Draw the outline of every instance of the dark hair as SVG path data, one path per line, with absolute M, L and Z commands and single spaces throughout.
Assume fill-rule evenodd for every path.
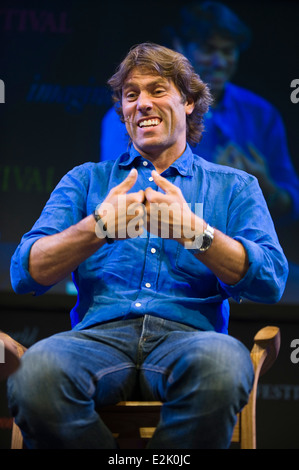
M 209 1 L 204 2 L 196 2 L 182 8 L 178 27 L 176 31 L 172 30 L 172 35 L 177 36 L 183 43 L 192 42 L 204 42 L 212 36 L 216 34 L 226 37 L 234 41 L 240 50 L 246 49 L 249 45 L 251 40 L 251 31 L 230 8 L 219 2 Z M 170 33 L 171 29 L 170 27 L 167 32 Z
M 122 101 L 122 90 L 126 79 L 129 73 L 136 67 L 141 67 L 151 72 L 172 80 L 184 99 L 192 99 L 195 105 L 194 110 L 191 114 L 187 116 L 187 141 L 193 146 L 201 140 L 203 129 L 203 116 L 207 112 L 212 101 L 212 99 L 207 85 L 203 83 L 199 76 L 194 70 L 191 64 L 185 56 L 168 48 L 152 43 L 143 43 L 132 48 L 117 69 L 116 73 L 107 81 L 113 92 L 113 99 L 116 105 L 116 109 L 123 122 Z

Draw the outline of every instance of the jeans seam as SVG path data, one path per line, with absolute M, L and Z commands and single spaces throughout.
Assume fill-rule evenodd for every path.
M 145 371 L 156 372 L 160 373 L 168 377 L 171 372 L 171 370 L 167 368 L 163 368 L 158 366 L 142 366 L 141 371 Z
M 129 363 L 125 364 L 121 365 L 123 366 L 115 367 L 117 366 L 110 367 L 100 371 L 96 374 L 94 374 L 91 380 L 92 382 L 89 388 L 88 393 L 90 395 L 92 395 L 95 382 L 97 382 L 105 376 L 110 374 L 116 372 L 130 368 L 134 369 L 135 367 L 132 363 Z

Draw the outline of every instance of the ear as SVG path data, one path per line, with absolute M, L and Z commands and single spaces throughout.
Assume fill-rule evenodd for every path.
M 187 98 L 185 105 L 186 116 L 187 115 L 188 115 L 192 114 L 193 110 L 194 110 L 195 106 L 194 102 L 192 98 Z

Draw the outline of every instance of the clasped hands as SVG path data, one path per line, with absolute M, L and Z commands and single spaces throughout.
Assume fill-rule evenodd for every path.
M 124 181 L 112 189 L 104 200 L 97 208 L 97 212 L 101 218 L 101 224 L 96 226 L 96 233 L 99 238 L 109 237 L 118 240 L 128 238 L 135 238 L 143 235 L 145 226 L 147 231 L 159 237 L 166 238 L 175 239 L 186 246 L 191 243 L 194 238 L 195 233 L 202 233 L 204 228 L 204 222 L 201 217 L 192 212 L 190 208 L 182 194 L 180 189 L 161 176 L 154 170 L 152 173 L 153 180 L 163 192 L 156 191 L 149 187 L 144 190 L 136 192 L 129 192 L 133 187 L 137 180 L 138 174 L 136 169 L 132 169 Z

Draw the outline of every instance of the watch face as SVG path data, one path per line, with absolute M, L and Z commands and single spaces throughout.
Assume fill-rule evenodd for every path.
M 202 233 L 201 234 L 196 236 L 194 241 L 193 244 L 194 250 L 199 252 L 203 252 L 205 251 L 211 246 L 214 235 L 214 230 L 208 225 L 207 229 Z
M 211 244 L 212 240 L 206 233 L 203 238 L 203 243 L 201 249 L 202 250 L 204 251 L 205 250 L 209 248 Z
M 206 251 L 210 246 L 212 242 L 212 237 L 205 233 L 202 233 L 202 234 L 196 237 L 195 241 L 196 249 L 203 252 L 204 251 Z
M 200 235 L 196 237 L 195 241 L 196 243 L 196 247 L 197 249 L 201 249 L 204 243 L 204 233 L 200 234 Z

